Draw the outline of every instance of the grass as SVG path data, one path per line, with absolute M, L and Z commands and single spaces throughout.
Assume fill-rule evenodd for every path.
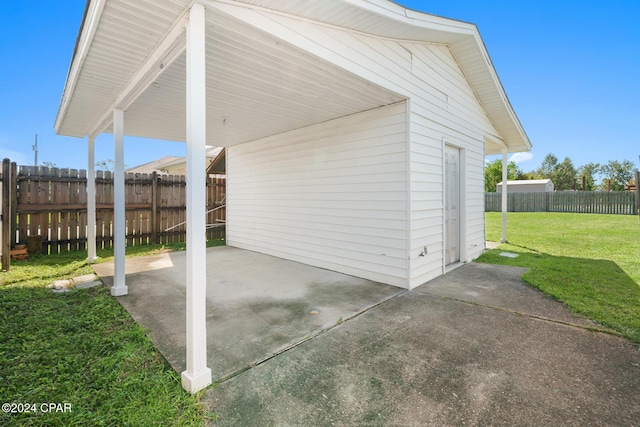
M 93 272 L 85 260 L 87 252 L 79 251 L 45 256 L 30 256 L 30 260 L 13 262 L 10 271 L 0 273 L 0 374 L 0 403 L 35 403 L 37 412 L 18 414 L 0 413 L 0 425 L 32 426 L 103 425 L 203 425 L 212 414 L 207 414 L 196 395 L 192 396 L 182 389 L 180 377 L 159 353 L 143 330 L 111 295 L 106 287 L 74 290 L 66 293 L 54 293 L 46 286 L 55 280 L 74 277 Z M 127 248 L 127 256 L 146 255 L 184 248 L 184 244 L 163 246 L 140 246 Z M 40 411 L 40 403 L 71 403 L 71 411 L 57 413 Z M 111 251 L 100 251 L 101 262 L 111 258 Z
M 501 245 L 498 249 L 487 252 L 477 260 L 483 262 L 518 266 L 530 268 L 523 276 L 524 281 L 566 304 L 572 311 L 585 315 L 595 322 L 613 329 L 634 342 L 640 344 L 640 222 L 636 216 L 557 213 L 508 213 L 508 244 Z M 501 213 L 486 213 L 486 240 L 499 241 L 501 236 Z M 504 251 L 518 253 L 519 257 L 513 259 L 499 256 Z

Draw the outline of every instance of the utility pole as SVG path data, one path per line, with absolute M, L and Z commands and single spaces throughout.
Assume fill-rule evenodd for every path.
M 34 166 L 38 167 L 38 137 L 36 132 L 35 137 L 35 143 L 32 147 L 32 148 L 35 153 Z

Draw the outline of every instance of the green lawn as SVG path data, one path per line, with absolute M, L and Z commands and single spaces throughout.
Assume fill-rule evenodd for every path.
M 212 414 L 207 414 L 200 403 L 198 395 L 193 396 L 182 390 L 180 377 L 157 351 L 143 329 L 136 323 L 104 286 L 56 294 L 46 287 L 56 279 L 70 278 L 93 272 L 85 261 L 86 251 L 44 256 L 31 256 L 29 260 L 12 262 L 11 271 L 0 273 L 0 403 L 30 404 L 31 413 L 15 414 L 0 413 L 0 425 L 32 426 L 169 425 L 203 425 Z M 140 246 L 127 248 L 127 256 L 146 255 L 185 247 L 179 244 L 168 246 Z M 71 411 L 57 413 L 42 411 L 42 403 L 70 404 Z M 113 255 L 108 251 L 99 251 L 102 262 Z
M 179 377 L 157 351 L 144 332 L 104 287 L 55 294 L 45 287 L 56 279 L 73 277 L 91 272 L 91 267 L 85 263 L 86 252 L 30 257 L 29 261 L 13 262 L 11 272 L 0 273 L 0 402 L 71 404 L 71 412 L 46 413 L 39 410 L 36 414 L 8 414 L 0 412 L 0 425 L 64 426 L 70 425 L 202 425 L 209 416 L 201 406 L 198 395 L 192 396 L 182 390 Z M 640 224 L 637 217 L 616 215 L 532 213 L 509 213 L 509 243 L 485 254 L 477 261 L 530 267 L 523 280 L 565 303 L 573 310 L 614 329 L 640 345 Z M 487 240 L 500 240 L 501 213 L 486 213 Z M 157 253 L 168 249 L 160 246 L 127 247 L 129 256 Z M 498 256 L 502 250 L 521 254 L 515 259 Z M 102 260 L 111 258 L 107 250 L 98 253 Z M 171 249 L 182 249 L 184 245 L 174 245 Z
M 483 262 L 527 267 L 531 270 L 523 275 L 523 280 L 566 304 L 574 312 L 580 313 L 601 324 L 610 327 L 636 343 L 640 343 L 640 224 L 638 216 L 555 213 L 508 213 L 508 243 L 481 256 L 478 261 Z M 501 213 L 488 212 L 486 216 L 486 240 L 499 241 L 501 237 Z M 505 251 L 517 253 L 521 256 L 514 259 L 498 256 Z

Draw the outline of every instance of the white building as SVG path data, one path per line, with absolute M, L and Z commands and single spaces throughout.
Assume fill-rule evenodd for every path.
M 517 192 L 554 192 L 554 186 L 553 182 L 549 179 L 542 179 L 540 180 L 508 180 L 507 183 L 508 192 L 514 193 Z M 497 192 L 502 194 L 502 189 L 503 183 L 501 182 L 497 184 Z
M 55 125 L 58 134 L 89 138 L 89 146 L 100 132 L 114 133 L 116 163 L 122 164 L 123 135 L 187 141 L 188 243 L 187 297 L 189 310 L 188 342 L 199 342 L 204 309 L 202 278 L 204 222 L 204 145 L 227 147 L 227 244 L 411 289 L 446 272 L 448 267 L 477 258 L 485 248 L 483 175 L 484 155 L 528 151 L 531 146 L 497 76 L 476 25 L 409 10 L 388 0 L 303 1 L 299 0 L 89 0 Z M 199 346 L 187 349 L 187 371 L 182 375 L 186 389 L 194 391 L 207 381 Z M 126 294 L 123 240 L 116 243 L 116 271 L 113 295 Z M 124 230 L 124 204 L 116 206 L 116 229 Z M 116 182 L 116 201 L 122 195 Z

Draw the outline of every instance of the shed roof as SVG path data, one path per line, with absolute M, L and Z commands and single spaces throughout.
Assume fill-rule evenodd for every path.
M 186 157 L 182 156 L 164 156 L 164 157 L 139 165 L 126 169 L 125 172 L 132 173 L 146 173 L 161 172 L 171 167 L 181 165 L 186 168 Z M 224 147 L 207 147 L 206 152 L 206 156 L 210 161 L 208 168 L 209 169 L 214 161 L 217 165 L 222 161 L 222 167 L 215 170 L 218 173 L 224 173 Z M 215 172 L 207 172 L 211 174 Z
M 158 159 L 139 165 L 126 169 L 125 172 L 132 173 L 152 173 L 155 171 L 159 171 L 169 166 L 176 164 L 176 162 L 185 162 L 184 157 L 176 156 L 165 156 Z
M 207 138 L 210 144 L 228 146 L 397 102 L 408 97 L 402 91 L 383 86 L 345 69 L 335 62 L 322 57 L 318 43 L 292 39 L 268 17 L 277 15 L 390 39 L 446 44 L 458 62 L 480 102 L 499 134 L 487 136 L 486 153 L 498 153 L 503 147 L 512 152 L 529 150 L 531 145 L 506 95 L 475 25 L 407 9 L 387 0 L 200 0 L 206 7 L 207 35 Z M 55 124 L 57 133 L 79 137 L 112 131 L 112 112 L 114 108 L 126 110 L 125 134 L 181 141 L 185 140 L 185 23 L 188 18 L 188 9 L 196 0 L 88 0 Z
M 549 180 L 551 179 L 540 179 L 536 180 L 508 180 L 507 183 L 508 186 L 511 186 L 516 185 L 514 186 L 523 185 L 538 185 L 543 184 L 545 185 L 553 181 Z M 497 184 L 498 185 L 502 185 L 502 181 Z

